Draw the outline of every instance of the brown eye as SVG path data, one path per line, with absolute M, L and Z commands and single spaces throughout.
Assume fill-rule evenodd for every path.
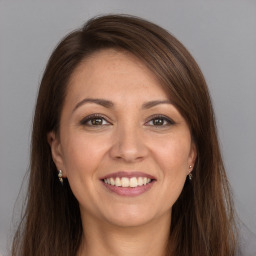
M 159 126 L 164 125 L 166 120 L 165 120 L 162 118 L 157 118 L 159 119 L 154 119 L 152 120 L 153 124 L 154 125 L 158 125 Z
M 169 118 L 165 116 L 153 116 L 153 118 L 151 117 L 152 118 L 148 121 L 146 123 L 147 126 L 154 126 L 159 127 L 163 126 L 164 127 L 169 126 L 175 123 L 173 122 L 175 121 L 173 121 Z
M 83 119 L 80 123 L 81 125 L 90 126 L 103 126 L 111 124 L 106 120 L 106 119 L 102 117 L 97 115 L 98 116 L 93 115 L 92 117 L 91 115 Z
M 91 119 L 90 122 L 91 125 L 102 125 L 103 123 L 103 119 L 101 118 L 93 118 L 95 119 Z

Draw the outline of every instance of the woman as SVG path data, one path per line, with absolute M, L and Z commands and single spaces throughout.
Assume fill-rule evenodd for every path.
M 236 230 L 232 202 L 217 139 L 214 116 L 207 87 L 201 71 L 192 57 L 180 42 L 161 27 L 139 18 L 119 15 L 109 15 L 92 19 L 81 29 L 73 32 L 63 39 L 53 53 L 46 68 L 39 91 L 35 113 L 32 139 L 31 168 L 26 211 L 13 243 L 13 255 L 178 255 L 203 255 L 220 256 L 235 255 L 236 245 Z

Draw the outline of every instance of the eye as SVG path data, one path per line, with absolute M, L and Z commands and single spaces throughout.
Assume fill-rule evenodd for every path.
M 98 114 L 92 114 L 94 115 L 90 115 L 86 117 L 82 120 L 81 120 L 80 124 L 86 126 L 91 126 L 89 127 L 96 126 L 103 126 L 110 125 L 110 123 L 102 116 Z
M 171 119 L 165 116 L 161 115 L 155 115 L 152 117 L 150 117 L 150 120 L 146 122 L 146 125 L 149 126 L 164 127 L 169 126 L 175 124 L 175 122 Z

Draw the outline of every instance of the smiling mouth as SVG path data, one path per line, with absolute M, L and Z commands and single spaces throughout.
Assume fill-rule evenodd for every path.
M 132 178 L 124 177 L 119 177 L 113 178 L 115 177 L 109 177 L 111 178 L 106 178 L 102 180 L 105 184 L 111 185 L 117 187 L 130 188 L 134 188 L 142 186 L 145 186 L 153 181 L 152 179 L 145 177 L 130 177 Z
M 131 197 L 139 196 L 139 195 L 143 194 L 151 189 L 152 187 L 156 182 L 157 181 L 155 177 L 149 174 L 141 172 L 133 171 L 121 171 L 117 172 L 111 173 L 105 176 L 100 178 L 100 179 L 102 183 L 108 191 L 112 192 L 120 196 Z

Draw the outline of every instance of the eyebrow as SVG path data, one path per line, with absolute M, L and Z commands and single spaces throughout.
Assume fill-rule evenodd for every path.
M 78 108 L 83 105 L 87 103 L 94 103 L 102 106 L 106 108 L 112 108 L 114 107 L 114 103 L 111 101 L 103 99 L 93 98 L 86 98 L 81 101 L 77 103 L 73 110 L 73 112 Z M 142 109 L 147 109 L 151 108 L 160 104 L 172 104 L 173 106 L 173 102 L 170 100 L 153 100 L 155 101 L 150 101 L 145 103 L 142 105 Z
M 77 103 L 73 110 L 73 112 L 78 108 L 83 105 L 87 103 L 94 103 L 102 106 L 108 108 L 112 108 L 114 105 L 114 103 L 108 100 L 102 99 L 86 98 L 81 101 Z
M 142 109 L 147 109 L 151 108 L 160 104 L 169 104 L 173 105 L 173 102 L 170 100 L 154 100 L 156 101 L 151 101 L 147 102 L 142 105 Z

